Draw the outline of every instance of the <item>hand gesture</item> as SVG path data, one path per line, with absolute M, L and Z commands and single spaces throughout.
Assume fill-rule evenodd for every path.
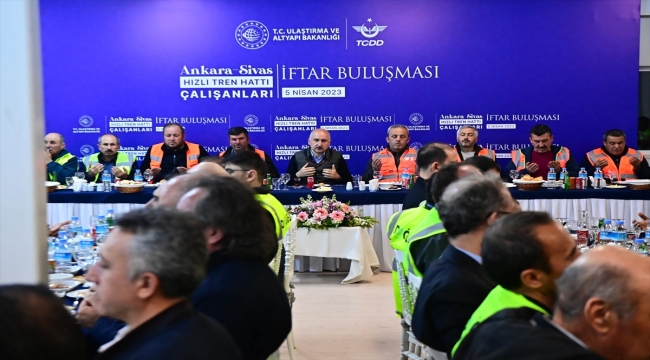
M 539 165 L 535 163 L 530 163 L 526 164 L 526 169 L 531 175 L 536 172 L 539 168 Z
M 53 237 L 58 236 L 58 232 L 61 227 L 65 225 L 67 225 L 71 223 L 71 220 L 69 220 L 54 225 L 48 229 L 48 236 L 49 236 Z
M 44 159 L 46 164 L 52 162 L 52 154 L 47 150 L 45 150 L 44 153 Z
M 188 168 L 184 167 L 177 167 L 176 170 L 181 174 L 185 174 L 187 172 Z
M 310 166 L 308 165 L 310 164 L 305 164 L 296 174 L 297 177 L 309 177 L 314 175 L 315 173 L 315 168 Z
M 103 172 L 104 168 L 105 167 L 101 164 L 97 164 L 95 165 L 90 167 L 90 168 L 88 171 L 89 174 L 93 176 L 97 175 Z
M 641 160 L 635 157 L 629 160 L 630 164 L 634 167 L 634 169 L 638 170 L 640 168 L 641 164 Z
M 371 164 L 373 171 L 380 171 L 381 169 L 381 159 L 373 159 Z
M 650 221 L 649 217 L 644 214 L 640 212 L 639 211 L 638 215 L 641 219 L 641 221 L 633 220 L 633 225 L 636 227 L 640 228 L 641 230 L 645 230 L 647 229 L 650 222 Z
M 112 171 L 112 174 L 117 178 L 125 179 L 128 175 L 124 170 L 118 167 L 114 166 L 111 171 Z
M 596 160 L 595 165 L 595 167 L 605 168 L 608 164 L 608 160 L 604 158 Z
M 154 176 L 155 177 L 159 175 L 161 171 L 161 168 L 152 168 L 150 169 L 149 169 Z
M 76 318 L 79 324 L 83 327 L 88 328 L 92 328 L 100 316 L 95 307 L 93 298 L 94 294 L 93 292 L 89 292 L 88 294 L 79 306 Z
M 337 180 L 341 178 L 340 177 L 337 172 L 334 165 L 333 164 L 331 169 L 324 169 L 323 172 L 324 177 L 331 179 Z
M 550 161 L 548 164 L 549 168 L 554 168 L 556 173 L 558 174 L 561 172 L 562 168 L 560 163 L 556 161 Z

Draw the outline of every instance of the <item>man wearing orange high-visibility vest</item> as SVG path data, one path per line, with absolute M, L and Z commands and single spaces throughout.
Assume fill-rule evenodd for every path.
M 634 179 L 650 179 L 650 168 L 642 153 L 626 146 L 626 134 L 621 130 L 613 129 L 605 132 L 603 139 L 603 146 L 587 153 L 580 166 L 585 168 L 589 175 L 593 175 L 596 167 L 600 167 L 603 173 L 604 177 L 615 175 L 617 179 L 621 180 Z
M 399 182 L 401 174 L 405 171 L 409 174 L 415 174 L 417 150 L 408 146 L 410 140 L 409 131 L 407 127 L 403 125 L 393 125 L 388 128 L 386 140 L 388 145 L 385 149 L 373 154 L 361 179 L 367 181 L 373 180 L 373 173 L 379 171 L 381 175 L 380 182 Z
M 185 141 L 185 130 L 179 123 L 169 123 L 164 126 L 163 130 L 164 142 L 152 145 L 148 150 L 142 163 L 140 168 L 143 174 L 146 170 L 150 169 L 154 176 L 153 182 L 158 182 L 175 173 L 184 173 L 190 168 L 198 164 L 201 157 L 209 156 L 208 152 L 200 145 Z
M 504 171 L 504 177 L 507 178 L 511 170 L 517 170 L 521 176 L 528 174 L 534 177 L 543 177 L 545 180 L 551 168 L 554 168 L 556 174 L 560 174 L 563 168 L 566 168 L 571 177 L 577 177 L 579 170 L 578 163 L 571 155 L 569 149 L 563 146 L 553 145 L 554 138 L 551 129 L 547 125 L 539 124 L 532 127 L 529 139 L 532 145 L 528 147 L 518 150 L 511 151 L 511 161 Z

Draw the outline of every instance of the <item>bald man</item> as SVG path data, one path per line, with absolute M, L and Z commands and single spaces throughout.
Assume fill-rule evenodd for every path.
M 218 171 L 210 165 L 218 166 L 225 173 L 224 178 L 229 176 L 219 165 L 212 163 L 204 163 L 195 166 L 185 174 L 176 176 L 168 181 L 162 182 L 154 192 L 151 200 L 145 206 L 150 208 L 165 207 L 174 208 L 182 196 L 189 191 L 197 186 L 202 179 L 217 175 Z M 206 165 L 201 167 L 201 165 Z
M 45 149 L 44 156 L 47 172 L 47 181 L 55 181 L 64 184 L 66 183 L 65 178 L 74 176 L 74 175 L 78 168 L 78 158 L 65 149 L 65 144 L 63 136 L 58 133 L 50 133 L 45 136 L 44 141 Z
M 218 176 L 225 177 L 229 176 L 228 172 L 218 163 L 209 161 L 205 161 L 207 162 L 202 162 L 187 171 L 188 174 L 202 174 Z
M 611 360 L 626 359 L 633 360 L 650 359 L 650 320 L 650 258 L 619 247 L 601 246 L 587 252 L 566 269 L 556 284 L 558 294 L 552 319 L 535 313 L 531 318 L 522 308 L 506 310 L 496 314 L 491 320 L 474 328 L 472 352 L 462 356 L 454 356 L 454 359 L 540 359 L 604 359 Z
M 336 184 L 344 184 L 352 181 L 352 177 L 348 169 L 346 162 L 341 153 L 330 148 L 331 141 L 330 134 L 326 129 L 317 129 L 312 131 L 308 139 L 309 148 L 304 149 L 295 153 L 292 157 L 288 166 L 287 171 L 293 178 L 301 178 L 301 183 L 305 184 L 307 177 L 314 177 L 315 183 Z
M 101 175 L 106 169 L 111 176 L 111 180 L 119 179 L 126 180 L 126 179 L 133 180 L 135 172 L 137 168 L 137 160 L 133 154 L 123 152 L 119 152 L 120 146 L 120 141 L 114 134 L 104 134 L 98 138 L 98 146 L 99 152 L 94 154 L 90 155 L 84 157 L 79 171 L 84 171 L 87 182 L 101 182 Z

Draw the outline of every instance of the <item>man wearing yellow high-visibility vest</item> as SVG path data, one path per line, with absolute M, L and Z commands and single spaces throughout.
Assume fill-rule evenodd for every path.
M 529 320 L 537 313 L 550 315 L 556 298 L 556 281 L 564 271 L 580 254 L 574 241 L 565 229 L 546 212 L 520 212 L 499 219 L 486 230 L 481 247 L 482 265 L 486 272 L 498 285 L 488 295 L 471 317 L 452 352 L 453 358 L 478 358 L 487 345 L 477 340 L 482 336 L 480 324 L 487 321 L 493 321 L 491 317 L 504 310 L 524 307 L 534 310 L 520 315 L 511 315 L 518 319 L 522 316 L 531 318 L 521 320 Z
M 91 155 L 85 156 L 82 161 L 83 165 L 80 171 L 84 171 L 87 182 L 101 182 L 101 174 L 106 170 L 111 174 L 112 180 L 118 178 L 123 180 L 127 179 L 132 180 L 137 166 L 137 160 L 134 155 L 125 153 L 119 151 L 120 145 L 120 141 L 115 135 L 109 134 L 104 134 L 98 140 L 98 146 L 99 152 Z
M 78 159 L 67 150 L 65 148 L 65 144 L 63 136 L 58 133 L 49 133 L 44 137 L 45 151 L 45 160 L 47 171 L 47 181 L 55 181 L 65 185 L 66 182 L 65 177 L 73 177 L 78 167 Z

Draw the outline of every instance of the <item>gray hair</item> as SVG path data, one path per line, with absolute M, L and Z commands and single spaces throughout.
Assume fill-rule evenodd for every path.
M 168 208 L 158 208 L 154 209 L 141 209 L 129 212 L 117 218 L 115 224 L 121 231 L 135 235 L 128 249 L 129 255 L 128 272 L 130 281 L 147 272 L 153 273 L 158 278 L 162 293 L 169 298 L 189 297 L 194 290 L 199 286 L 205 275 L 205 265 L 207 261 L 207 250 L 206 241 L 203 234 L 204 224 L 191 214 Z
M 445 228 L 450 238 L 470 233 L 486 223 L 488 217 L 493 213 L 507 208 L 512 201 L 510 196 L 505 195 L 501 179 L 493 174 L 486 174 L 482 176 L 472 176 L 464 178 L 449 185 L 443 194 L 440 202 L 436 207 Z
M 583 262 L 575 262 L 567 268 L 557 282 L 558 297 L 556 301 L 556 307 L 566 320 L 574 320 L 580 317 L 588 300 L 592 298 L 598 298 L 608 303 L 616 314 L 623 319 L 635 315 L 637 301 L 640 297 L 633 288 L 629 280 L 630 276 L 629 272 L 622 268 L 609 263 L 590 264 Z
M 476 127 L 469 125 L 465 125 L 461 127 L 457 130 L 457 137 L 458 137 L 461 131 L 461 130 L 466 129 L 472 129 L 475 133 L 476 137 L 478 138 L 479 133 Z
M 409 129 L 404 125 L 399 124 L 395 124 L 390 126 L 387 131 L 387 136 L 391 135 L 390 134 L 390 131 L 394 129 L 402 129 L 406 130 L 408 136 L 409 132 Z
M 107 134 L 109 133 L 105 134 L 104 134 L 99 137 L 98 138 L 97 142 L 99 143 L 97 144 L 101 144 L 101 140 L 104 136 L 108 136 L 108 135 L 112 136 L 116 139 L 117 145 L 120 145 L 120 141 L 118 137 L 117 136 L 113 134 Z

